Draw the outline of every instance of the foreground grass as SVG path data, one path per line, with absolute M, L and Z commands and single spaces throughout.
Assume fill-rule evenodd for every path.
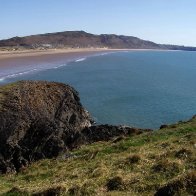
M 50 189 L 57 189 L 63 195 L 154 195 L 158 188 L 173 185 L 180 195 L 188 195 L 192 194 L 196 188 L 194 185 L 196 174 L 196 117 L 188 122 L 172 125 L 164 129 L 128 138 L 119 138 L 115 141 L 105 142 L 98 142 L 87 146 L 83 146 L 79 149 L 74 151 L 67 157 L 62 156 L 57 159 L 49 160 L 42 160 L 31 165 L 17 174 L 8 174 L 0 177 L 0 194 L 7 195 L 24 195 L 33 194 Z M 14 188 L 21 191 L 12 191 L 12 193 L 7 193 Z

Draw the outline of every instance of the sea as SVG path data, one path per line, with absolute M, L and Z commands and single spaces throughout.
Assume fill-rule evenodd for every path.
M 90 112 L 97 124 L 127 125 L 135 127 L 157 129 L 163 124 L 169 124 L 181 121 L 186 121 L 196 114 L 196 52 L 182 51 L 119 51 L 117 52 L 103 53 L 73 60 L 69 62 L 55 62 L 54 66 L 47 68 L 45 65 L 44 69 L 34 69 L 24 72 L 12 74 L 0 79 L 0 83 L 4 84 L 20 80 L 43 80 L 60 82 L 68 84 L 74 87 L 79 93 L 83 106 Z

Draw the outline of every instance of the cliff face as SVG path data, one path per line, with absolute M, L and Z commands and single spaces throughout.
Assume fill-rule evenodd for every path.
M 72 88 L 66 85 L 58 83 L 23 81 L 18 83 L 5 86 L 0 89 L 0 167 L 0 171 L 5 172 L 11 170 L 17 170 L 32 161 L 46 157 L 50 158 L 58 155 L 61 151 L 66 149 L 66 140 L 72 137 L 72 135 L 91 124 L 91 119 L 87 111 L 81 106 L 77 92 Z
M 16 83 L 7 85 L 0 88 L 0 173 L 16 171 L 34 161 L 44 158 L 48 158 L 57 157 L 58 155 L 71 149 L 79 147 L 80 145 L 102 140 L 106 141 L 116 136 L 138 134 L 142 133 L 142 130 L 128 127 L 113 126 L 105 125 L 89 127 L 92 121 L 88 112 L 82 107 L 78 94 L 74 89 L 67 85 L 53 82 L 35 81 L 22 81 Z

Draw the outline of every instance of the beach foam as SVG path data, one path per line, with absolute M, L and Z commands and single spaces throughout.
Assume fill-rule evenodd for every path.
M 61 67 L 66 66 L 66 64 L 61 64 L 63 65 L 59 65 L 51 68 L 52 69 L 57 69 Z
M 67 64 L 63 64 L 53 67 L 47 67 L 43 66 L 45 67 L 34 68 L 30 70 L 20 72 L 12 73 L 8 75 L 4 76 L 0 78 L 0 82 L 2 82 L 7 79 L 12 78 L 13 78 L 23 75 L 31 73 L 36 71 L 40 71 L 52 69 L 57 69 L 66 65 Z
M 34 69 L 22 72 L 13 73 L 8 75 L 1 78 L 0 77 L 0 81 L 5 81 L 3 80 L 7 79 L 19 76 L 33 72 L 39 70 L 35 68 Z
M 0 82 L 4 81 L 5 78 L 0 78 Z
M 79 59 L 78 59 L 74 62 L 80 62 L 86 60 L 86 58 L 81 58 Z
M 57 69 L 61 67 L 68 65 L 65 63 L 66 64 L 55 65 L 51 66 L 50 64 L 50 66 L 46 65 L 38 66 L 33 65 L 32 69 L 28 70 L 20 71 L 16 71 L 14 74 L 13 72 L 9 74 L 5 75 L 1 75 L 0 78 L 0 82 L 4 82 L 7 79 L 16 78 L 23 75 L 31 73 L 36 71 L 40 71 L 52 69 Z M 105 52 L 103 53 L 95 54 L 91 54 L 89 57 L 101 56 L 106 55 L 112 53 L 116 53 L 114 52 Z M 82 57 L 77 59 L 73 59 L 69 62 L 77 62 L 75 63 L 85 61 L 88 57 Z

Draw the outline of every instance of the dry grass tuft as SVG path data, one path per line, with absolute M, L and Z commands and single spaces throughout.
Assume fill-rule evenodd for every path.
M 184 195 L 185 193 L 185 192 L 189 194 L 194 195 L 196 194 L 196 171 L 192 171 L 187 174 L 183 176 L 181 176 L 167 184 L 159 188 L 158 190 L 155 194 L 155 196 L 172 195 Z
M 192 155 L 192 151 L 188 149 L 184 148 L 183 148 L 179 150 L 175 153 L 175 157 L 185 159 L 191 156 Z
M 137 154 L 134 154 L 130 156 L 126 159 L 126 162 L 129 164 L 134 164 L 138 163 L 141 159 L 141 156 Z
M 108 191 L 120 190 L 124 190 L 125 188 L 125 183 L 123 181 L 122 177 L 117 176 L 115 177 L 114 177 L 108 180 L 108 183 L 107 181 L 106 185 Z
M 48 195 L 54 196 L 59 195 L 66 192 L 66 189 L 64 187 L 59 186 L 55 187 L 49 188 L 43 191 L 33 194 L 35 196 L 50 196 Z
M 180 163 L 169 161 L 168 159 L 164 159 L 157 162 L 157 163 L 152 166 L 153 173 L 154 172 L 162 173 L 167 176 L 172 176 L 180 172 L 181 168 L 179 164 Z

